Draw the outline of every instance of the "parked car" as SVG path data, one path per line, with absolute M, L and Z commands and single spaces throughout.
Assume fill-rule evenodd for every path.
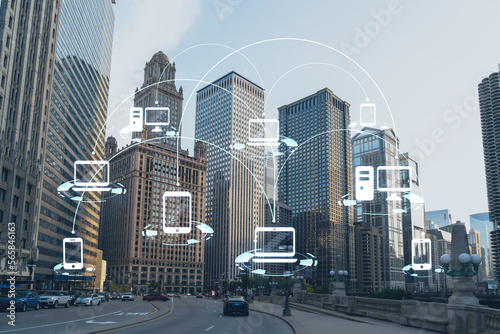
M 187 297 L 192 295 L 189 293 L 186 294 Z
M 46 307 L 45 306 L 49 307 L 56 308 L 59 306 L 64 306 L 68 308 L 70 305 L 71 301 L 71 297 L 67 291 L 51 290 L 47 290 L 44 294 L 40 296 L 40 303 L 42 308 Z
M 124 301 L 133 301 L 134 299 L 134 295 L 133 297 L 132 293 L 124 293 L 122 296 L 121 300 Z
M 200 293 L 199 292 L 196 296 L 196 298 L 203 298 L 203 295 Z
M 109 299 L 109 294 L 105 292 L 98 292 L 97 294 L 102 297 L 103 300 L 101 301 L 105 302 L 109 301 L 110 297 Z
M 40 307 L 40 297 L 37 292 L 31 291 L 16 291 L 13 298 L 5 297 L 1 299 L 0 304 L 0 310 L 3 311 L 7 309 L 11 304 L 11 300 L 15 300 L 15 308 L 23 312 L 30 308 L 32 308 L 37 311 Z
M 181 298 L 181 295 L 179 294 L 175 294 L 174 297 L 177 298 Z
M 164 302 L 170 300 L 170 298 L 166 295 L 159 294 L 153 293 L 154 294 L 150 294 L 143 296 L 143 300 L 150 301 L 159 300 Z
M 82 305 L 92 306 L 95 305 L 100 305 L 101 301 L 101 297 L 97 294 L 87 293 L 88 294 L 83 294 L 79 296 L 75 302 L 75 306 Z
M 240 313 L 244 315 L 244 316 L 248 316 L 249 314 L 249 305 L 247 301 L 242 297 L 236 296 L 232 296 L 234 297 L 229 297 L 224 301 L 223 312 L 224 316 L 230 315 L 232 313 Z
M 121 299 L 121 295 L 117 293 L 113 293 L 112 295 L 111 293 L 110 299 L 113 300 L 117 300 Z

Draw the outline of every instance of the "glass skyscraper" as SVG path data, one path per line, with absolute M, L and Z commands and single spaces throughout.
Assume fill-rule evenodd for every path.
M 428 221 L 433 221 L 439 228 L 447 226 L 452 224 L 452 219 L 451 214 L 448 209 L 444 209 L 442 210 L 426 211 L 425 214 L 425 220 Z
M 265 191 L 264 172 L 264 146 L 248 146 L 249 136 L 257 137 L 257 128 L 249 132 L 249 119 L 262 119 L 264 107 L 264 90 L 249 80 L 233 71 L 201 89 L 197 93 L 195 138 L 206 142 L 206 153 L 208 165 L 207 180 L 206 223 L 214 229 L 214 236 L 206 242 L 206 284 L 211 285 L 217 282 L 222 286 L 229 281 L 235 279 L 239 273 L 234 261 L 238 255 L 253 250 L 254 228 L 264 226 L 264 212 L 263 203 Z M 232 144 L 234 143 L 243 144 L 244 148 Z
M 45 164 L 43 175 L 40 216 L 38 235 L 38 247 L 40 255 L 36 271 L 36 279 L 44 285 L 40 288 L 49 288 L 53 277 L 52 268 L 63 261 L 62 248 L 62 240 L 66 237 L 81 237 L 84 241 L 84 264 L 95 264 L 97 252 L 99 214 L 100 206 L 98 194 L 89 195 L 91 203 L 81 203 L 77 211 L 78 202 L 58 196 L 57 190 L 58 186 L 73 179 L 73 163 L 77 160 L 104 160 L 104 134 L 107 111 L 114 19 L 111 0 L 90 1 L 62 0 L 59 15 L 53 17 L 58 23 L 58 28 L 51 31 L 49 35 L 57 35 L 57 42 L 50 46 L 55 60 L 52 87 L 47 92 L 50 97 L 50 105 L 43 111 L 48 114 L 47 131 Z M 75 234 L 71 233 L 75 217 Z
M 388 192 L 375 191 L 373 201 L 357 201 L 355 216 L 356 224 L 367 227 L 374 226 L 378 228 L 382 235 L 382 264 L 384 288 L 405 288 L 405 281 L 402 269 L 405 265 L 404 260 L 404 247 L 401 208 L 401 201 L 394 201 L 388 200 Z M 381 176 L 377 175 L 377 167 L 384 166 L 399 166 L 399 141 L 392 129 L 382 130 L 371 128 L 364 128 L 352 138 L 353 160 L 353 168 L 360 166 L 374 166 L 374 189 L 377 189 L 377 178 Z M 396 174 L 393 181 L 397 188 L 401 183 L 401 175 Z
M 483 259 L 480 266 L 480 270 L 478 278 L 480 280 L 490 280 L 494 279 L 493 267 L 492 258 L 492 247 L 490 238 L 490 234 L 493 230 L 493 223 L 490 221 L 488 213 L 479 213 L 470 215 L 470 226 L 479 232 L 480 236 L 480 253 L 478 253 Z
M 330 279 L 329 272 L 335 268 L 335 257 L 340 254 L 350 274 L 349 279 L 351 286 L 355 285 L 354 227 L 352 223 L 352 208 L 345 206 L 339 206 L 337 202 L 352 191 L 352 174 L 350 132 L 346 130 L 350 122 L 349 103 L 340 99 L 327 87 L 313 94 L 279 108 L 280 135 L 295 140 L 299 145 L 298 149 L 286 147 L 283 143 L 279 149 L 284 154 L 279 156 L 278 193 L 283 202 L 292 208 L 292 224 L 296 231 L 296 251 L 303 254 L 310 253 L 317 257 L 318 263 L 316 270 L 310 278 L 321 284 L 327 283 Z

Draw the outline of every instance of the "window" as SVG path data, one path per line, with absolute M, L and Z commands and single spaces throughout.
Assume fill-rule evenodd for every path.
M 17 175 L 15 181 L 15 186 L 16 188 L 20 188 L 21 184 L 21 180 Z
M 19 198 L 18 196 L 14 196 L 13 199 L 13 207 L 17 208 L 18 206 Z
M 24 220 L 23 225 L 23 230 L 26 231 L 28 230 L 28 220 Z
M 2 189 L 0 189 L 0 201 L 5 202 L 5 200 L 6 190 Z

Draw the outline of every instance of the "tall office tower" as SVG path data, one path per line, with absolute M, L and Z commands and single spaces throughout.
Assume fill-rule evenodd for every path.
M 275 187 L 275 181 L 277 176 L 278 168 L 278 160 L 274 157 L 273 152 L 267 152 L 265 155 L 265 186 L 267 198 L 271 203 L 274 200 L 278 201 L 277 197 L 275 198 L 274 196 L 277 191 L 277 187 Z
M 432 263 L 435 268 L 436 264 L 440 264 L 440 257 L 445 254 L 451 255 L 451 232 L 445 231 L 441 229 L 434 229 L 432 230 L 426 231 L 426 238 L 429 238 L 431 241 L 431 253 Z M 448 276 L 443 273 L 441 274 L 436 274 L 430 275 L 428 281 L 429 287 L 433 290 L 437 290 L 441 291 L 447 288 L 447 278 Z M 423 283 L 425 278 L 420 278 L 416 280 L 417 283 L 421 282 Z
M 155 53 L 149 62 L 146 62 L 144 70 L 144 81 L 140 90 L 137 88 L 134 98 L 134 106 L 143 108 L 144 113 L 143 118 L 146 123 L 142 134 L 137 132 L 133 132 L 133 138 L 140 137 L 144 140 L 165 136 L 165 132 L 171 130 L 181 132 L 180 126 L 183 110 L 183 89 L 181 85 L 177 90 L 175 83 L 175 76 L 176 70 L 175 63 L 170 63 L 169 58 L 161 51 Z M 180 148 L 180 138 L 162 138 L 161 141 L 173 146 L 177 146 L 178 139 Z M 149 107 L 158 108 L 158 107 L 169 108 L 169 113 L 164 110 L 145 110 Z
M 56 1 L 25 1 L 5 0 L 0 2 L 0 59 L 1 63 L 0 102 L 0 259 L 7 259 L 8 240 L 14 240 L 16 268 L 10 268 L 5 261 L 0 261 L 0 280 L 5 281 L 11 275 L 7 272 L 15 272 L 17 276 L 16 284 L 28 284 L 29 269 L 26 265 L 30 262 L 38 260 L 37 236 L 40 205 L 39 206 L 44 157 L 44 143 L 46 139 L 47 110 L 50 100 L 47 94 L 52 82 L 52 70 L 54 66 L 54 57 L 52 47 L 56 42 L 57 20 L 60 7 Z M 10 239 L 8 235 L 9 228 L 14 231 L 15 239 Z
M 479 231 L 474 229 L 475 228 L 471 228 L 467 235 L 469 244 L 470 254 L 474 254 L 481 255 L 481 244 L 480 235 Z
M 148 283 L 157 283 L 163 289 L 187 293 L 201 292 L 203 285 L 204 255 L 204 242 L 201 231 L 196 223 L 192 223 L 191 232 L 180 234 L 168 234 L 164 232 L 162 216 L 164 191 L 191 192 L 192 221 L 204 223 L 204 209 L 206 185 L 206 172 L 207 168 L 204 143 L 199 142 L 195 143 L 194 157 L 190 157 L 187 151 L 181 150 L 177 161 L 177 151 L 172 147 L 161 144 L 148 144 L 142 143 L 116 151 L 115 139 L 109 136 L 106 147 L 115 147 L 106 151 L 110 161 L 110 176 L 113 181 L 121 183 L 127 189 L 126 193 L 112 198 L 102 203 L 100 224 L 99 245 L 103 252 L 103 258 L 107 261 L 108 271 L 113 282 L 120 284 L 126 284 L 134 290 L 139 291 L 147 288 Z M 167 217 L 173 211 L 167 199 L 166 211 Z M 180 186 L 176 186 L 177 180 L 177 164 L 179 164 L 179 172 Z
M 50 98 L 49 106 L 43 111 L 48 113 L 47 130 L 45 164 L 43 174 L 38 240 L 39 256 L 35 274 L 38 283 L 42 284 L 41 289 L 50 287 L 54 279 L 52 267 L 63 262 L 63 237 L 82 237 L 84 246 L 84 264 L 96 265 L 100 196 L 96 193 L 86 195 L 86 203 L 77 201 L 58 195 L 57 189 L 61 184 L 73 180 L 74 170 L 74 162 L 78 160 L 102 160 L 104 156 L 104 135 L 108 98 L 114 19 L 111 2 L 107 0 L 84 2 L 73 0 L 61 0 L 59 14 L 54 18 L 59 26 L 44 37 L 56 36 L 56 42 L 50 46 L 55 62 L 52 75 L 53 80 L 50 89 L 45 92 Z M 73 223 L 75 223 L 75 234 L 71 234 Z M 75 278 L 70 276 L 62 278 L 71 280 Z M 61 283 L 57 282 L 54 288 L 59 287 Z M 91 280 L 91 272 L 87 278 Z
M 258 138 L 258 128 L 253 128 L 249 134 L 249 119 L 262 119 L 264 104 L 264 90 L 254 83 L 233 71 L 201 89 L 197 93 L 195 138 L 207 142 L 207 159 L 208 163 L 206 221 L 214 230 L 214 236 L 206 242 L 206 280 L 209 285 L 219 282 L 220 286 L 224 286 L 229 280 L 233 280 L 239 275 L 234 261 L 238 255 L 253 249 L 255 228 L 264 226 L 264 147 L 247 145 L 242 149 L 232 143 L 249 143 L 249 137 Z
M 355 225 L 356 265 L 357 289 L 368 292 L 381 291 L 384 287 L 382 271 L 382 235 L 377 227 L 370 226 Z
M 487 192 L 490 222 L 493 222 L 494 229 L 491 233 L 491 240 L 494 274 L 496 279 L 500 281 L 500 149 L 499 145 L 500 127 L 500 90 L 499 72 L 495 72 L 482 80 L 478 87 L 481 121 L 483 144 Z
M 398 201 L 389 200 L 389 192 L 376 190 L 372 201 L 357 201 L 355 220 L 357 225 L 378 227 L 383 237 L 382 259 L 384 288 L 405 288 L 405 280 L 402 269 L 405 265 L 404 260 L 404 247 L 401 209 L 402 200 Z M 399 141 L 392 129 L 382 130 L 371 128 L 364 128 L 352 138 L 353 160 L 353 167 L 362 166 L 374 166 L 374 189 L 384 190 L 377 186 L 378 179 L 383 178 L 387 180 L 387 184 L 391 183 L 395 188 L 399 188 L 403 182 L 401 173 L 386 173 L 377 167 L 399 166 Z M 397 194 L 403 198 L 402 193 Z
M 444 209 L 442 210 L 426 211 L 425 214 L 425 220 L 430 220 L 440 228 L 445 226 L 452 225 L 452 218 L 451 214 L 448 209 Z
M 311 279 L 325 285 L 331 279 L 329 273 L 335 266 L 335 257 L 340 254 L 349 273 L 349 281 L 352 287 L 356 285 L 355 276 L 354 229 L 352 222 L 352 209 L 347 206 L 339 206 L 337 202 L 352 191 L 352 172 L 350 134 L 345 130 L 350 123 L 349 104 L 336 96 L 327 87 L 313 94 L 279 108 L 280 135 L 293 139 L 299 144 L 299 150 L 290 150 L 284 145 L 280 145 L 279 167 L 281 171 L 278 181 L 278 193 L 283 196 L 283 202 L 293 208 L 293 226 L 296 230 L 297 251 L 303 254 L 310 253 L 318 257 L 317 271 Z
M 483 259 L 480 265 L 480 271 L 478 275 L 478 280 L 493 280 L 494 278 L 493 268 L 492 261 L 492 247 L 490 238 L 490 234 L 493 230 L 493 223 L 489 220 L 489 215 L 486 211 L 486 213 L 481 213 L 470 215 L 470 226 L 479 232 L 481 245 L 480 248 L 482 253 L 477 253 Z
M 412 197 L 402 197 L 402 216 L 403 234 L 404 256 L 404 263 L 407 265 L 412 263 L 412 239 L 421 239 L 425 237 L 425 216 L 423 200 L 420 185 L 418 163 L 409 156 L 408 153 L 399 154 L 400 166 L 410 166 L 411 180 L 411 194 L 415 199 L 411 202 Z M 409 275 L 405 275 L 405 280 L 407 284 L 418 279 Z

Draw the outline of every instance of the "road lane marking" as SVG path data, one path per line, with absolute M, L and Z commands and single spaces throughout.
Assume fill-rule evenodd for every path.
M 86 322 L 86 323 L 97 324 L 113 324 L 117 322 L 110 321 L 98 322 L 91 320 L 87 321 Z
M 169 312 L 164 315 L 157 318 L 134 324 L 127 326 L 109 330 L 110 331 L 100 332 L 100 334 L 102 334 L 109 333 L 117 331 L 134 327 L 140 325 L 155 321 L 163 318 L 169 315 L 173 312 L 173 310 L 161 304 L 158 304 L 169 310 Z M 148 302 L 150 306 L 154 307 L 155 308 L 155 312 L 151 313 L 150 315 L 155 313 L 160 309 L 155 307 L 152 303 Z M 147 315 L 134 319 L 127 320 L 127 321 L 139 319 L 146 316 Z
M 39 314 L 41 315 L 32 316 L 35 317 L 39 317 L 49 315 L 47 314 Z
M 210 327 L 206 329 L 205 330 L 205 331 L 209 331 L 213 328 L 215 327 L 213 326 Z

